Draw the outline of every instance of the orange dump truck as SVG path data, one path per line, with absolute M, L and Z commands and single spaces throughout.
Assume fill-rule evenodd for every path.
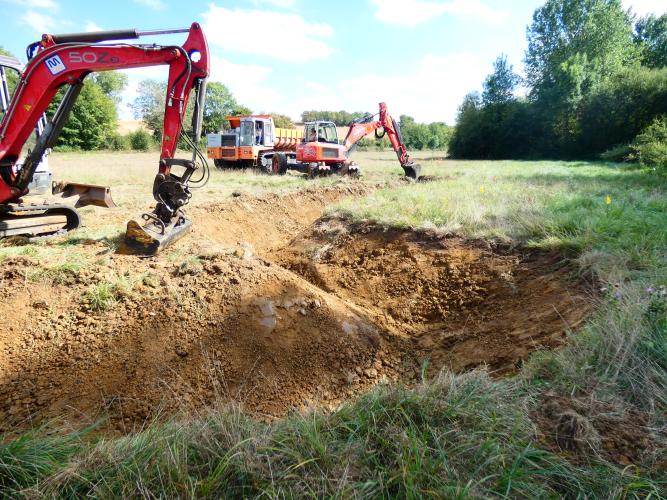
M 275 127 L 272 117 L 268 115 L 252 115 L 248 116 L 229 116 L 225 118 L 230 123 L 230 130 L 207 135 L 207 149 L 208 157 L 214 160 L 215 166 L 222 169 L 235 167 L 271 169 L 271 160 L 274 152 L 291 152 L 296 150 L 297 144 L 301 143 L 304 136 L 303 130 L 279 128 Z

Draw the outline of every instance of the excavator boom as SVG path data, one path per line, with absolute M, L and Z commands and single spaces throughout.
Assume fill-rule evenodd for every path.
M 371 115 L 365 116 L 351 124 L 344 142 L 345 149 L 349 153 L 361 139 L 374 132 L 378 140 L 388 134 L 390 142 L 407 177 L 417 180 L 420 176 L 421 166 L 413 161 L 408 154 L 400 133 L 400 128 L 398 124 L 389 114 L 385 103 L 380 103 L 378 119 Z M 382 134 L 377 132 L 382 129 Z
M 2 236 L 3 213 L 10 214 L 15 219 L 25 215 L 19 204 L 22 196 L 28 194 L 28 186 L 45 151 L 54 145 L 81 90 L 86 76 L 93 72 L 161 65 L 169 65 L 163 134 L 158 172 L 154 182 L 153 194 L 157 204 L 152 213 L 143 215 L 142 238 L 138 238 L 135 225 L 127 244 L 152 251 L 175 239 L 175 233 L 181 233 L 190 226 L 181 209 L 191 198 L 190 188 L 207 181 L 208 167 L 203 156 L 194 146 L 193 160 L 174 159 L 178 140 L 183 128 L 183 119 L 190 94 L 194 88 L 197 96 L 193 121 L 193 137 L 189 141 L 196 147 L 201 130 L 201 119 L 209 70 L 209 52 L 205 36 L 199 24 L 195 23 L 186 29 L 145 32 L 125 30 L 57 35 L 46 35 L 28 48 L 29 63 L 21 74 L 10 105 L 0 125 L 0 236 Z M 19 164 L 20 153 L 36 124 L 53 100 L 61 87 L 67 88 L 61 103 L 23 163 Z M 105 41 L 137 38 L 144 35 L 157 35 L 188 32 L 187 41 L 181 46 L 139 45 L 124 43 L 99 43 Z M 80 195 L 80 202 L 102 206 L 112 203 L 108 197 L 108 192 L 86 189 L 80 185 L 72 185 L 68 191 Z M 204 173 L 193 181 L 198 159 L 202 162 Z M 179 175 L 172 172 L 172 167 L 179 167 Z

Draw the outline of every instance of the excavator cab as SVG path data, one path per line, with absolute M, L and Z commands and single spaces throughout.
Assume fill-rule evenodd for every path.
M 305 131 L 304 142 L 320 142 L 332 144 L 339 144 L 336 125 L 332 122 L 322 121 L 317 121 L 315 122 L 309 122 L 305 124 Z
M 0 55 L 0 120 L 2 120 L 9 109 L 13 93 L 17 85 L 23 71 L 23 65 L 19 60 L 13 57 Z M 33 175 L 33 179 L 28 186 L 28 192 L 37 195 L 42 195 L 47 193 L 51 190 L 52 176 L 48 166 L 48 155 L 51 150 L 46 150 Z M 44 113 L 39 119 L 35 128 L 35 140 L 39 139 L 47 124 L 47 118 Z M 20 161 L 16 166 L 20 166 Z
M 2 119 L 8 110 L 13 92 L 21 73 L 23 67 L 19 60 L 12 57 L 0 55 L 0 119 Z

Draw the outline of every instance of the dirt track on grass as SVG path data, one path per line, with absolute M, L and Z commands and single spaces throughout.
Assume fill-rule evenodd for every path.
M 24 427 L 56 417 L 78 426 L 104 416 L 107 430 L 124 432 L 141 425 L 148 418 L 188 410 L 203 410 L 228 401 L 240 402 L 250 413 L 267 418 L 279 417 L 294 408 L 332 407 L 384 380 L 415 380 L 426 359 L 432 371 L 446 366 L 458 371 L 486 365 L 500 374 L 514 369 L 531 350 L 562 345 L 566 330 L 577 328 L 592 309 L 586 292 L 554 256 L 531 253 L 514 253 L 482 243 L 350 223 L 321 217 L 326 205 L 344 197 L 364 194 L 364 187 L 346 185 L 333 188 L 313 189 L 283 196 L 241 197 L 190 211 L 196 226 L 192 234 L 155 259 L 113 255 L 108 261 L 68 275 L 57 284 L 26 281 L 26 272 L 40 264 L 24 257 L 5 261 L 0 278 L 0 296 L 6 312 L 0 335 L 0 432 Z M 134 284 L 116 296 L 117 302 L 107 311 L 94 311 L 86 292 L 97 284 L 120 279 Z M 94 255 L 104 250 L 99 243 L 85 246 Z

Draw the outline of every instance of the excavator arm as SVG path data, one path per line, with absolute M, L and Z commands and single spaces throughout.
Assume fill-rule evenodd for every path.
M 345 147 L 347 152 L 351 152 L 359 140 L 374 132 L 377 139 L 381 139 L 385 134 L 388 135 L 390 142 L 407 177 L 414 179 L 418 179 L 421 171 L 421 166 L 413 161 L 408 154 L 402 139 L 398 123 L 388 113 L 386 103 L 379 103 L 379 115 L 368 115 L 359 119 L 351 124 L 344 142 Z M 379 132 L 381 128 L 383 132 Z
M 183 119 L 190 94 L 193 88 L 197 94 L 193 122 L 193 138 L 188 140 L 196 146 L 200 134 L 206 82 L 209 72 L 209 52 L 205 36 L 199 24 L 195 23 L 188 29 L 145 32 L 126 30 L 58 35 L 44 35 L 41 41 L 28 47 L 29 62 L 22 74 L 9 107 L 0 125 L 0 230 L 3 214 L 21 215 L 11 204 L 17 203 L 27 192 L 27 187 L 42 156 L 47 149 L 53 147 L 82 88 L 85 77 L 93 72 L 161 65 L 169 65 L 169 72 L 160 159 L 152 193 L 157 203 L 152 213 L 143 215 L 144 225 L 130 220 L 126 241 L 131 246 L 139 246 L 150 253 L 172 241 L 190 227 L 191 222 L 186 219 L 181 209 L 191 198 L 190 188 L 207 181 L 208 170 L 206 161 L 195 146 L 192 160 L 174 159 L 177 143 L 183 129 Z M 27 155 L 22 165 L 18 164 L 22 149 L 38 121 L 55 97 L 59 89 L 66 86 L 67 90 L 58 108 L 40 136 L 33 150 Z M 157 35 L 188 32 L 187 41 L 181 46 L 139 45 L 124 42 L 103 44 L 102 41 L 134 39 L 147 35 Z M 198 168 L 197 157 L 203 162 L 205 172 L 196 180 L 191 179 Z M 172 167 L 177 167 L 179 174 L 172 173 Z

